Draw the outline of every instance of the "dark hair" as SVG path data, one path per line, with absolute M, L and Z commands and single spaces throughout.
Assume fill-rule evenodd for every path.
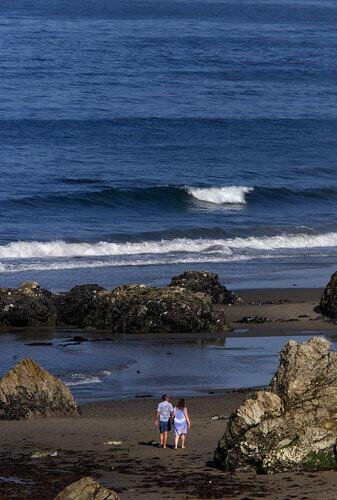
M 185 407 L 185 399 L 182 398 L 181 400 L 180 398 L 176 406 L 176 407 L 180 409 L 184 409 Z
M 167 399 L 168 395 L 169 394 L 163 394 L 162 397 L 162 401 L 165 401 Z

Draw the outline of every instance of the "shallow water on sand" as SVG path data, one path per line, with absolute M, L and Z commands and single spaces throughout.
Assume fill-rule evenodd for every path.
M 245 337 L 232 335 L 226 338 L 219 338 L 150 339 L 116 339 L 111 341 L 85 342 L 75 345 L 65 345 L 67 340 L 77 334 L 88 334 L 71 330 L 63 330 L 56 332 L 33 334 L 22 331 L 18 333 L 5 334 L 0 337 L 0 357 L 1 375 L 23 357 L 32 357 L 45 368 L 68 384 L 77 401 L 82 402 L 128 398 L 144 395 L 158 396 L 166 391 L 174 395 L 203 395 L 227 388 L 253 387 L 268 384 L 277 366 L 279 351 L 290 338 L 284 336 L 262 337 Z M 26 345 L 30 342 L 52 342 L 52 345 L 36 346 Z M 309 331 L 307 336 L 291 337 L 302 342 L 306 340 L 315 333 Z M 332 343 L 332 349 L 337 350 L 337 337 L 326 336 Z

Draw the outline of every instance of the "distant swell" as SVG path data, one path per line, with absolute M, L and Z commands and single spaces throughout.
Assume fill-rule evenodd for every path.
M 20 207 L 31 209 L 35 208 L 42 209 L 66 208 L 99 207 L 123 208 L 128 207 L 158 207 L 163 210 L 172 209 L 181 209 L 195 206 L 205 208 L 214 206 L 223 207 L 239 206 L 246 204 L 273 205 L 282 203 L 293 204 L 321 201 L 337 201 L 337 188 L 316 188 L 292 189 L 285 187 L 231 186 L 181 186 L 177 185 L 155 186 L 143 188 L 132 187 L 128 189 L 116 187 L 103 187 L 97 183 L 96 189 L 92 189 L 92 185 L 96 182 L 88 179 L 68 180 L 64 181 L 65 185 L 77 184 L 80 189 L 62 192 L 56 192 L 45 195 L 6 199 L 1 202 L 3 206 L 16 209 Z

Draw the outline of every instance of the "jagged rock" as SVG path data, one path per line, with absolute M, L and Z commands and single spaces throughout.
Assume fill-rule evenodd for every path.
M 223 308 L 213 304 L 210 296 L 203 293 L 194 293 L 187 289 L 175 287 L 157 288 L 141 285 L 120 286 L 111 292 L 98 292 L 95 298 L 96 303 L 85 320 L 85 326 L 121 333 L 179 332 L 183 333 L 207 331 L 221 332 L 229 330 Z
M 61 492 L 55 497 L 55 500 L 117 500 L 120 498 L 118 494 L 112 490 L 107 489 L 98 483 L 91 477 L 84 477 L 78 481 L 73 483 L 69 485 Z
M 56 294 L 54 297 L 54 303 L 58 311 L 60 319 L 65 324 L 80 327 L 84 326 L 85 319 L 91 310 L 95 303 L 95 298 L 97 294 L 105 290 L 104 288 L 96 284 L 89 284 L 85 285 L 74 286 L 69 292 Z
M 58 322 L 58 316 L 57 311 L 53 304 L 51 292 L 41 288 L 36 282 L 25 282 L 20 285 L 18 289 L 0 288 L 0 327 L 12 326 L 14 327 L 37 326 L 55 326 Z
M 317 308 L 317 311 L 336 322 L 337 318 L 337 272 L 331 276 L 330 280 L 326 286 L 321 297 L 319 305 Z
M 173 277 L 169 285 L 168 286 L 180 287 L 188 289 L 194 292 L 200 292 L 205 293 L 211 296 L 214 303 L 223 304 L 233 304 L 240 299 L 232 292 L 226 289 L 226 287 L 219 282 L 218 275 L 215 273 L 199 271 L 187 271 L 178 276 Z
M 269 472 L 289 470 L 308 470 L 337 469 L 336 445 L 337 433 L 337 353 L 329 351 L 330 343 L 322 337 L 317 337 L 301 344 L 292 340 L 288 342 L 281 352 L 279 367 L 267 390 L 257 392 L 251 396 L 230 416 L 226 430 L 218 445 L 215 455 L 215 461 L 221 468 L 233 470 L 255 469 L 259 471 Z
M 31 359 L 26 358 L 18 362 L 16 366 L 6 373 L 0 381 L 0 420 L 17 420 L 46 417 L 51 417 L 78 416 L 79 414 L 77 406 L 67 386 L 59 380 L 40 367 L 36 362 Z

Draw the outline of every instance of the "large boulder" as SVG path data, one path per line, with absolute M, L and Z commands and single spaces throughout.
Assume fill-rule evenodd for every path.
M 317 309 L 320 313 L 335 321 L 337 320 L 337 272 L 331 276 L 330 280 L 326 286 L 321 297 L 319 305 Z
M 5 327 L 10 326 L 17 327 L 55 326 L 58 322 L 58 314 L 52 300 L 52 293 L 42 288 L 35 282 L 25 282 L 20 285 L 18 289 L 4 288 L 0 288 L 0 327 Z
M 226 287 L 219 282 L 218 275 L 215 273 L 200 271 L 187 271 L 178 276 L 174 276 L 168 286 L 180 287 L 188 289 L 194 292 L 201 292 L 210 295 L 214 303 L 223 304 L 232 304 L 238 301 L 238 297 L 232 292 L 226 289 Z
M 79 327 L 84 327 L 85 319 L 95 304 L 95 300 L 97 293 L 104 291 L 106 290 L 104 288 L 96 284 L 87 284 L 73 287 L 71 290 L 65 293 L 59 293 L 54 296 L 54 303 L 58 311 L 60 319 L 64 324 Z
M 115 492 L 102 486 L 91 477 L 84 477 L 78 481 L 73 483 L 69 485 L 61 492 L 55 497 L 55 500 L 117 500 L 121 497 Z
M 248 397 L 240 407 L 230 416 L 225 433 L 220 440 L 215 455 L 215 462 L 222 468 L 232 470 L 241 470 L 254 469 L 265 472 L 292 470 L 310 470 L 337 469 L 336 443 L 337 435 L 337 352 L 330 352 L 330 343 L 321 336 L 299 344 L 291 339 L 281 351 L 279 367 L 267 390 L 259 391 Z
M 17 420 L 47 417 L 71 417 L 79 415 L 77 406 L 67 386 L 62 382 L 43 369 L 33 360 L 26 358 L 19 362 L 16 366 L 6 373 L 0 381 L 0 420 Z
M 143 285 L 120 286 L 111 292 L 101 292 L 96 295 L 96 305 L 90 312 L 85 321 L 85 326 L 120 333 L 143 333 L 170 332 L 183 333 L 209 331 L 216 332 L 221 332 L 229 330 L 222 307 L 214 305 L 210 296 L 203 293 L 194 293 L 187 289 L 174 287 L 156 288 Z

